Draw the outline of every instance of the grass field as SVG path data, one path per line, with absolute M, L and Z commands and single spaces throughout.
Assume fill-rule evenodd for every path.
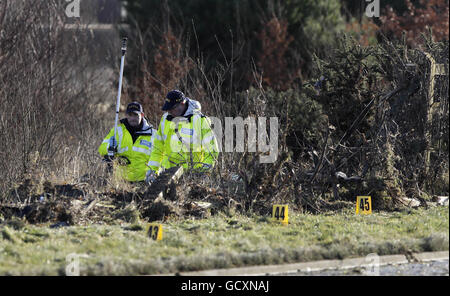
M 285 226 L 272 222 L 269 217 L 233 215 L 220 214 L 203 220 L 169 220 L 163 224 L 163 240 L 155 241 L 146 236 L 146 223 L 132 224 L 74 226 L 52 229 L 47 225 L 29 225 L 17 220 L 4 223 L 0 226 L 0 275 L 65 275 L 67 266 L 73 263 L 70 256 L 79 255 L 79 269 L 81 275 L 135 275 L 168 273 L 173 272 L 267 264 L 276 264 L 363 256 L 373 252 L 379 255 L 446 250 L 449 246 L 449 218 L 448 207 L 434 207 L 427 209 L 406 210 L 399 212 L 379 212 L 365 216 L 355 214 L 353 209 L 348 209 L 316 215 L 290 213 L 289 225 Z

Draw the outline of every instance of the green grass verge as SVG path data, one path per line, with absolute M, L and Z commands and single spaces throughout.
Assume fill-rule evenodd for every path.
M 314 215 L 290 213 L 289 225 L 284 226 L 271 222 L 269 218 L 256 216 L 232 216 L 219 215 L 203 220 L 188 220 L 170 221 L 163 224 L 163 241 L 154 241 L 146 237 L 145 231 L 146 225 L 108 225 L 76 226 L 51 229 L 46 225 L 37 226 L 20 223 L 3 224 L 0 228 L 0 275 L 65 275 L 68 262 L 68 255 L 73 253 L 88 255 L 79 259 L 80 275 L 127 275 L 154 274 L 207 269 L 236 267 L 248 265 L 277 264 L 317 260 L 356 257 L 374 253 L 382 255 L 403 253 L 407 251 L 418 252 L 448 250 L 449 242 L 449 220 L 448 207 L 437 207 L 428 209 L 407 210 L 402 212 L 381 212 L 366 216 L 357 216 L 349 209 L 336 213 Z

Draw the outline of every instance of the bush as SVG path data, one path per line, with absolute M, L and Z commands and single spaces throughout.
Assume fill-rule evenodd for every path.
M 307 88 L 300 90 L 294 89 L 290 89 L 286 91 L 276 91 L 269 89 L 264 92 L 267 108 L 270 113 L 279 116 L 280 124 L 286 128 L 286 139 L 288 148 L 294 151 L 294 158 L 298 158 L 302 152 L 307 151 L 319 146 L 327 128 L 327 123 L 328 117 L 324 112 L 321 104 L 314 100 L 314 92 L 311 88 Z M 251 89 L 249 93 L 251 95 L 257 90 Z
M 2 2 L 0 9 L 0 33 L 0 103 L 3 107 L 0 111 L 0 128 L 3 136 L 0 145 L 0 180 L 0 197 L 17 182 L 33 177 L 38 181 L 51 175 L 61 178 L 70 176 L 74 178 L 80 177 L 82 171 L 93 164 L 88 164 L 96 150 L 105 131 L 103 124 L 105 119 L 98 107 L 106 99 L 114 100 L 111 91 L 113 86 L 107 58 L 109 51 L 109 42 L 119 41 L 114 32 L 102 41 L 92 42 L 93 38 L 89 31 L 81 30 L 68 31 L 64 29 L 65 10 L 63 3 L 28 1 Z M 93 62 L 97 64 L 97 68 L 92 67 Z M 111 119 L 114 112 L 111 108 Z

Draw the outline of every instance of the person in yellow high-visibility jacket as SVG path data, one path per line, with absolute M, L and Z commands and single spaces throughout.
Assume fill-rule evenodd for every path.
M 117 127 L 117 140 L 114 134 L 114 128 L 112 128 L 99 147 L 97 151 L 109 161 L 108 152 L 112 152 L 117 159 L 125 160 L 118 166 L 114 168 L 114 174 L 130 182 L 144 181 L 146 177 L 146 173 L 148 169 L 147 164 L 149 160 L 154 143 L 156 134 L 156 130 L 148 123 L 144 116 L 143 108 L 141 104 L 137 102 L 133 102 L 127 105 L 126 118 L 122 119 Z
M 180 90 L 173 90 L 167 94 L 165 103 L 162 110 L 167 112 L 163 114 L 155 137 L 153 149 L 148 164 L 149 169 L 147 173 L 146 181 L 150 183 L 154 181 L 158 173 L 162 170 L 176 166 L 181 166 L 186 169 L 190 169 L 196 171 L 207 171 L 213 167 L 218 156 L 219 151 L 215 135 L 211 128 L 211 123 L 210 119 L 201 113 L 201 107 L 199 102 L 189 99 Z

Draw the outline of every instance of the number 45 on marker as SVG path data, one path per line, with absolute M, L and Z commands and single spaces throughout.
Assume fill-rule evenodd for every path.
M 356 207 L 356 214 L 372 214 L 372 208 L 371 197 L 369 196 L 357 196 Z

